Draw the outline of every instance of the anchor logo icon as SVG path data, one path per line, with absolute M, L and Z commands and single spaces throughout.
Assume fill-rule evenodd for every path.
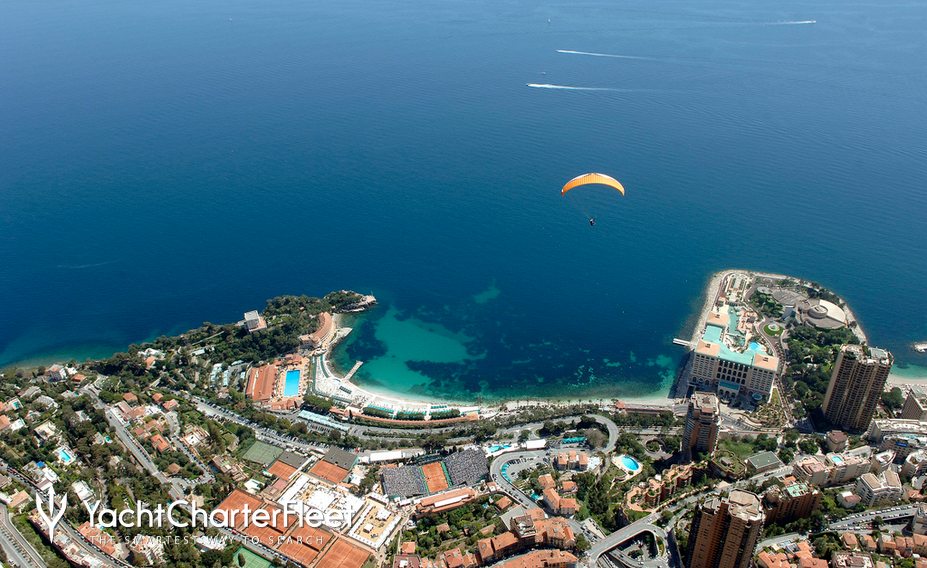
M 60 507 L 59 507 L 55 499 L 55 491 L 53 486 L 50 486 L 47 495 L 47 512 L 43 500 L 38 492 L 35 495 L 36 504 L 39 515 L 45 522 L 48 532 L 48 537 L 50 541 L 54 542 L 54 535 L 56 527 L 63 516 L 67 507 L 67 493 L 62 497 Z

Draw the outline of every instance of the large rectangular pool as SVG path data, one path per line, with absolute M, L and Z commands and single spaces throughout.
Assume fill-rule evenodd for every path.
M 301 374 L 300 370 L 288 370 L 285 375 L 284 396 L 289 397 L 297 396 L 299 393 L 300 378 Z

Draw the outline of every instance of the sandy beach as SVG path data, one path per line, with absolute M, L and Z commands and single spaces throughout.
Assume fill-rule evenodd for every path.
M 562 406 L 593 404 L 605 407 L 613 404 L 615 400 L 620 400 L 628 404 L 672 408 L 677 401 L 668 394 L 673 386 L 661 385 L 662 388 L 652 393 L 639 396 L 632 395 L 616 397 L 584 397 L 552 398 L 530 397 L 488 401 L 482 403 L 482 408 L 487 409 L 499 407 Z M 728 268 L 716 272 L 711 276 L 702 292 L 703 302 L 691 335 L 691 343 L 697 343 L 706 325 L 708 316 L 715 305 L 725 280 L 731 275 L 737 273 L 747 274 L 755 278 L 765 278 L 775 280 L 787 279 L 804 280 L 789 275 L 732 268 Z M 448 404 L 463 408 L 477 408 L 473 401 L 459 401 L 394 392 L 384 385 L 368 385 L 360 386 L 355 383 L 351 383 L 356 390 L 366 394 L 370 397 L 397 407 L 412 408 L 430 404 Z M 889 383 L 895 385 L 927 385 L 927 367 L 909 367 L 905 369 L 898 369 L 890 375 Z M 862 341 L 866 341 L 866 336 L 849 306 L 844 303 L 844 309 L 850 322 L 857 321 L 854 331 Z M 332 369 L 336 375 L 340 375 L 339 369 Z
M 690 341 L 694 344 L 698 342 L 706 325 L 707 318 L 717 299 L 721 285 L 727 275 L 737 270 L 728 269 L 714 273 L 710 279 L 703 293 L 705 298 L 696 324 L 694 327 Z
M 907 386 L 918 386 L 922 387 L 927 386 L 927 366 L 916 366 L 912 365 L 904 368 L 895 368 L 890 372 L 888 380 L 889 385 L 902 387 Z

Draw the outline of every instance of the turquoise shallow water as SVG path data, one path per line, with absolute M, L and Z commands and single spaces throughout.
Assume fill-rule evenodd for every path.
M 379 295 L 384 305 L 364 318 L 337 356 L 339 364 L 365 360 L 358 379 L 379 388 L 451 398 L 653 394 L 671 377 L 681 353 L 670 344 L 699 304 L 699 293 L 711 272 L 730 266 L 791 273 L 820 281 L 846 297 L 874 342 L 892 349 L 908 373 L 927 362 L 907 345 L 927 337 L 925 173 L 927 9 L 919 3 L 685 1 L 471 2 L 213 2 L 61 2 L 53 5 L 15 0 L 0 5 L 0 75 L 6 78 L 0 111 L 0 296 L 4 301 L 0 363 L 102 354 L 163 333 L 175 333 L 205 321 L 234 321 L 272 295 L 350 288 Z M 628 187 L 625 199 L 608 190 L 557 193 L 564 180 L 588 170 L 612 173 Z

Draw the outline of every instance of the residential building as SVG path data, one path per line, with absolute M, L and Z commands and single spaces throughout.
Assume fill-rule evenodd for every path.
M 478 564 L 476 557 L 472 553 L 463 551 L 458 547 L 444 552 L 443 557 L 447 568 L 475 568 Z
M 879 474 L 887 470 L 895 460 L 896 454 L 890 450 L 886 450 L 877 453 L 872 456 L 870 460 L 871 466 L 871 471 L 877 474 Z
M 721 415 L 718 398 L 713 393 L 694 393 L 689 399 L 686 420 L 683 435 L 683 452 L 688 459 L 698 453 L 712 454 L 717 446 Z
M 544 501 L 553 513 L 558 515 L 569 516 L 575 514 L 577 510 L 577 502 L 575 498 L 567 498 L 561 497 L 557 491 L 553 488 L 548 488 L 543 491 Z
M 872 421 L 866 434 L 869 441 L 879 445 L 887 437 L 927 438 L 927 421 L 923 421 L 911 419 L 876 419 Z
M 903 488 L 898 474 L 893 471 L 889 470 L 877 476 L 875 473 L 867 473 L 863 475 L 857 480 L 856 487 L 856 492 L 860 497 L 863 504 L 868 507 L 878 504 L 892 503 L 900 500 L 904 494 Z
M 825 443 L 829 452 L 842 452 L 846 450 L 848 446 L 848 435 L 844 432 L 840 430 L 830 430 L 825 437 Z
M 696 511 L 690 532 L 686 564 L 687 568 L 747 568 L 750 564 L 754 550 L 764 522 L 764 514 L 759 497 L 752 493 L 740 490 L 733 490 L 728 497 L 714 497 L 701 504 Z
M 571 450 L 558 452 L 552 455 L 552 463 L 555 468 L 560 471 L 571 470 L 585 471 L 589 466 L 589 457 L 587 453 L 583 451 Z
M 894 450 L 897 460 L 902 461 L 912 452 L 923 450 L 927 450 L 927 422 L 914 419 L 874 419 L 870 424 L 867 434 L 867 438 L 873 445 L 877 445 L 882 450 Z
M 822 487 L 845 484 L 870 471 L 871 465 L 870 461 L 862 457 L 850 454 L 829 453 L 825 456 L 804 456 L 795 461 L 793 465 L 793 473 L 798 479 L 817 486 Z
M 901 413 L 900 418 L 905 419 L 909 419 L 921 421 L 927 421 L 927 393 L 920 389 L 912 388 L 908 391 Z
M 915 506 L 915 514 L 912 521 L 912 533 L 916 535 L 927 535 L 927 503 L 920 503 Z
M 768 399 L 779 368 L 779 358 L 760 351 L 745 348 L 742 337 L 736 337 L 736 333 L 731 330 L 732 318 L 737 317 L 737 310 L 725 304 L 709 315 L 704 332 L 693 350 L 687 373 L 689 384 L 698 390 L 712 390 L 724 398 L 750 398 L 757 401 L 764 401 Z
M 830 422 L 846 430 L 859 431 L 867 429 L 880 399 L 893 362 L 892 356 L 887 350 L 859 345 L 843 345 L 837 359 L 825 396 L 822 408 L 825 416 Z
M 248 312 L 244 313 L 244 325 L 249 332 L 251 333 L 265 329 L 267 325 L 265 320 L 256 309 Z
M 831 559 L 831 568 L 874 568 L 874 564 L 870 555 L 861 552 L 835 551 Z
M 861 500 L 859 496 L 848 490 L 840 492 L 837 496 L 837 501 L 840 506 L 847 509 L 851 509 L 856 507 L 860 504 Z
M 577 565 L 577 560 L 576 556 L 567 551 L 559 550 L 536 550 L 498 564 L 498 568 L 573 568 Z
M 157 565 L 162 563 L 164 559 L 164 545 L 161 539 L 145 535 L 137 535 L 130 544 L 129 548 L 133 555 L 133 557 L 139 564 L 146 565 Z
M 9 501 L 6 503 L 9 508 L 18 513 L 21 513 L 32 500 L 32 497 L 24 491 L 20 490 L 10 496 Z
M 682 465 L 674 464 L 667 470 L 650 478 L 644 482 L 639 483 L 637 487 L 631 489 L 628 493 L 627 500 L 628 504 L 636 502 L 642 507 L 652 508 L 657 506 L 691 484 L 695 473 L 701 470 L 694 464 L 688 464 Z
M 768 489 L 764 495 L 764 503 L 766 522 L 784 524 L 800 518 L 807 517 L 820 508 L 822 500 L 822 493 L 816 487 L 790 476 L 783 479 L 784 483 L 782 487 L 775 486 Z
M 906 479 L 910 479 L 916 477 L 920 477 L 927 473 L 927 451 L 923 450 L 918 450 L 907 455 L 904 460 L 901 469 L 901 476 Z

